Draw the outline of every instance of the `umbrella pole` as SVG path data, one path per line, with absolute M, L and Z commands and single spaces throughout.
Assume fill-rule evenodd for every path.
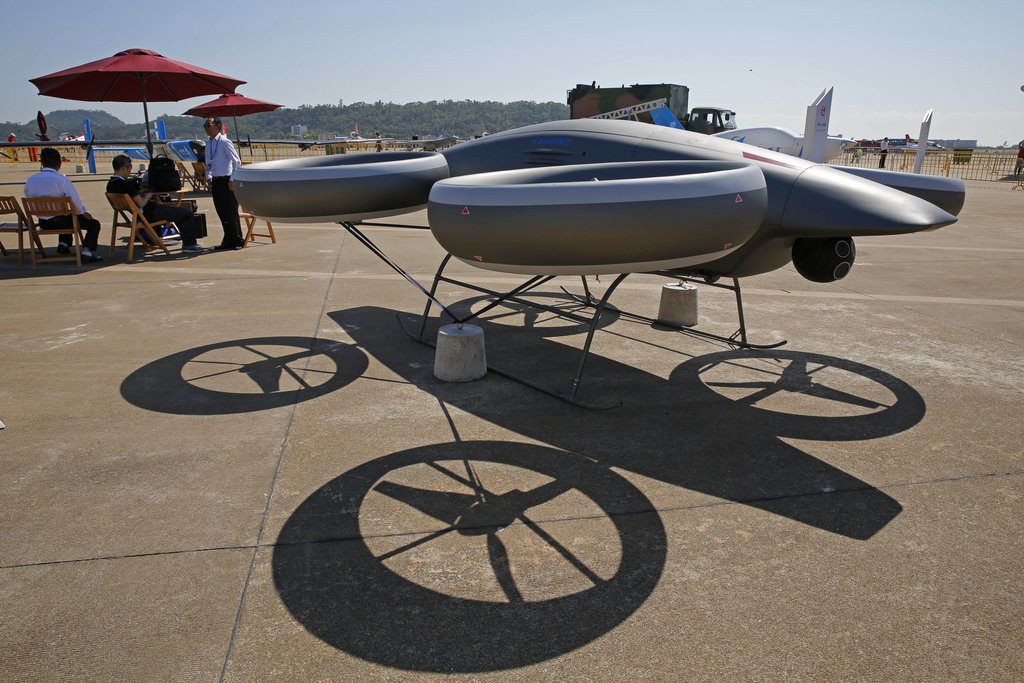
M 238 132 L 237 116 L 234 110 L 232 115 L 233 117 L 236 136 L 236 143 L 240 143 L 239 130 Z
M 153 145 L 149 126 L 148 109 L 145 92 L 145 82 L 146 78 L 144 75 L 140 77 L 141 83 L 142 101 L 144 108 L 144 114 L 147 142 L 147 148 L 150 160 L 151 161 L 153 157 Z

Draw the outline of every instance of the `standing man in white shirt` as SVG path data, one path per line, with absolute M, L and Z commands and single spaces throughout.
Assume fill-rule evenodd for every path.
M 51 147 L 42 148 L 39 157 L 43 169 L 28 178 L 25 185 L 24 194 L 26 198 L 53 197 L 65 197 L 71 200 L 78 215 L 79 228 L 85 231 L 81 252 L 82 260 L 86 262 L 96 262 L 102 260 L 97 254 L 98 240 L 101 224 L 88 213 L 73 184 L 67 177 L 59 173 L 62 161 L 59 151 Z M 71 228 L 72 220 L 71 216 L 57 216 L 52 218 L 39 220 L 40 230 Z M 58 254 L 67 254 L 71 253 L 72 235 L 59 235 Z
M 211 187 L 213 202 L 224 231 L 223 243 L 213 248 L 217 250 L 240 250 L 244 245 L 238 213 L 238 204 L 231 185 L 230 178 L 234 170 L 240 166 L 240 158 L 229 138 L 222 133 L 222 120 L 215 117 L 205 119 L 204 129 L 209 136 L 205 151 L 206 177 Z
M 889 138 L 885 137 L 880 144 L 880 159 L 878 168 L 883 169 L 885 168 L 886 159 L 888 152 L 889 142 Z

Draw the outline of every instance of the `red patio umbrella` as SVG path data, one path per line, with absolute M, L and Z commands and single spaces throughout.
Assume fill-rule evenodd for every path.
M 183 115 L 190 115 L 203 117 L 224 116 L 230 115 L 234 120 L 236 135 L 236 140 L 240 139 L 238 131 L 237 116 L 270 111 L 280 108 L 282 105 L 249 98 L 237 93 L 229 93 L 221 96 L 213 100 L 196 106 L 186 111 Z
M 147 105 L 149 101 L 159 102 L 178 101 L 204 95 L 231 92 L 244 81 L 165 57 L 153 51 L 135 48 L 118 52 L 113 56 L 29 80 L 39 89 L 40 95 L 83 101 L 143 102 L 147 139 L 147 147 L 152 158 L 152 146 Z

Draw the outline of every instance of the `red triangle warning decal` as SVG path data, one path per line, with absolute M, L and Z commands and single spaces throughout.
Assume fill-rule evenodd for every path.
M 737 194 L 735 198 L 734 204 L 735 203 L 742 203 L 743 201 L 741 195 Z
M 467 206 L 464 206 L 461 212 L 462 215 L 468 215 L 471 213 L 470 212 Z

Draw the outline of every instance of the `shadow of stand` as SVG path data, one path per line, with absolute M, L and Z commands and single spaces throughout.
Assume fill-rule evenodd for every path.
M 644 602 L 659 581 L 666 559 L 666 535 L 659 516 L 643 493 L 616 473 L 616 468 L 779 515 L 854 540 L 868 540 L 901 512 L 901 504 L 877 488 L 784 442 L 780 437 L 834 441 L 858 441 L 899 433 L 920 422 L 925 412 L 924 400 L 911 386 L 886 372 L 845 359 L 793 351 L 725 351 L 687 359 L 666 379 L 595 355 L 591 362 L 592 383 L 631 399 L 617 410 L 597 414 L 576 408 L 492 376 L 470 386 L 440 382 L 431 375 L 430 351 L 411 342 L 400 343 L 393 310 L 365 306 L 329 314 L 360 346 L 401 377 L 446 403 L 547 446 L 507 442 L 464 442 L 416 448 L 374 460 L 340 476 L 310 496 L 287 520 L 273 552 L 273 575 L 280 597 L 298 621 L 321 640 L 366 660 L 401 669 L 444 673 L 498 671 L 544 661 L 585 645 L 616 627 Z M 616 569 L 606 576 L 592 569 L 579 552 L 551 539 L 530 509 L 574 490 L 594 502 L 615 530 L 601 547 L 622 550 Z M 481 320 L 488 331 L 488 354 L 512 356 L 530 373 L 546 378 L 573 364 L 577 351 L 560 343 Z M 502 536 L 515 526 L 530 528 L 563 562 L 558 581 L 582 575 L 586 587 L 568 595 L 527 599 L 520 585 L 546 554 L 534 551 L 521 563 Z M 471 472 L 483 463 L 543 474 L 549 482 L 531 485 L 514 476 L 504 490 L 491 491 Z M 475 557 L 443 545 L 476 535 L 487 538 Z M 484 573 L 498 588 L 499 597 L 476 597 Z M 445 557 L 456 567 L 447 573 L 430 565 Z M 404 523 L 403 514 L 419 514 L 419 524 Z M 460 580 L 471 585 L 460 594 L 450 589 Z M 393 505 L 384 515 L 372 506 Z M 394 527 L 375 530 L 384 519 Z M 441 584 L 424 585 L 440 574 Z
M 900 512 L 899 503 L 861 480 L 784 442 L 780 437 L 838 441 L 873 439 L 907 430 L 922 419 L 925 409 L 923 398 L 902 380 L 869 366 L 833 357 L 789 351 L 723 351 L 683 362 L 667 380 L 607 358 L 591 356 L 586 384 L 627 399 L 622 407 L 602 413 L 583 411 L 489 375 L 473 388 L 441 382 L 432 376 L 429 350 L 395 342 L 400 333 L 389 310 L 371 306 L 329 313 L 362 347 L 397 374 L 446 403 L 533 440 L 589 457 L 605 467 L 616 467 L 674 485 L 767 510 L 851 538 L 868 539 Z M 489 359 L 515 358 L 519 372 L 549 382 L 574 366 L 578 351 L 562 343 L 500 326 L 500 330 L 481 320 L 487 334 Z M 702 381 L 713 368 L 724 383 L 752 383 L 747 398 L 729 398 Z M 818 402 L 808 414 L 784 413 L 786 402 L 795 398 Z M 759 408 L 756 392 L 780 396 L 783 411 Z M 858 497 L 840 496 L 839 492 L 857 492 Z M 765 384 L 778 387 L 769 393 Z

